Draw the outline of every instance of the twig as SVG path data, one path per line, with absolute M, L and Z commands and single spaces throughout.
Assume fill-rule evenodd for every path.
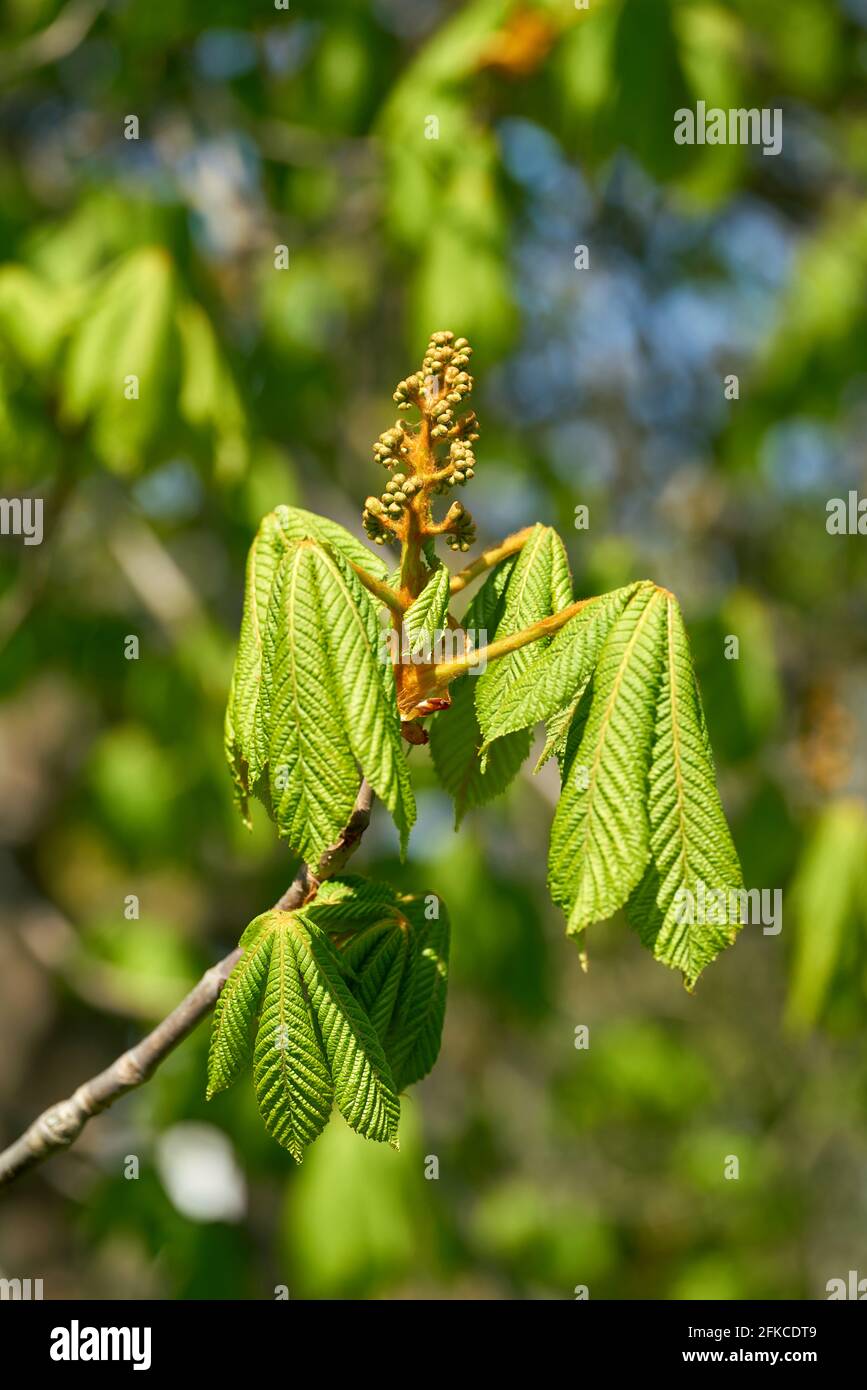
M 0 1156 L 0 1186 L 5 1186 L 58 1151 L 72 1145 L 90 1119 L 113 1104 L 117 1099 L 146 1082 L 169 1053 L 173 1051 L 212 1009 L 228 977 L 243 952 L 238 947 L 209 969 L 185 998 L 155 1029 L 103 1071 L 80 1086 L 71 1097 L 49 1107 Z M 339 872 L 357 847 L 369 823 L 374 794 L 368 783 L 363 780 L 350 818 L 336 843 L 322 854 L 314 875 L 306 864 L 301 865 L 292 883 L 274 906 L 278 909 L 292 911 L 314 896 L 321 881 Z

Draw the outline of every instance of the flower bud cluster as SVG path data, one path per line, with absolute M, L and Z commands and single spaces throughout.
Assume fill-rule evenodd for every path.
M 378 544 L 384 543 L 391 531 L 393 523 L 399 520 L 408 504 L 421 488 L 421 481 L 416 477 L 398 473 L 390 478 L 385 490 L 380 498 L 370 497 L 366 499 L 362 520 L 366 533 Z
M 405 533 L 400 524 L 404 512 L 421 490 L 442 495 L 455 486 L 463 486 L 474 477 L 476 463 L 473 445 L 479 436 L 476 415 L 471 409 L 456 419 L 455 412 L 472 390 L 474 381 L 467 370 L 472 352 L 467 340 L 448 331 L 438 331 L 430 337 L 420 369 L 399 382 L 393 396 L 401 413 L 416 409 L 421 417 L 415 425 L 402 418 L 381 434 L 373 447 L 374 459 L 393 473 L 382 497 L 368 497 L 362 517 L 366 533 L 378 544 Z M 451 548 L 467 551 L 476 534 L 470 515 L 458 504 L 454 504 L 442 525 L 431 526 L 429 505 L 423 507 L 422 535 L 444 534 Z
M 454 551 L 467 552 L 476 539 L 476 528 L 471 514 L 464 508 L 462 503 L 455 501 L 449 509 L 445 523 L 449 529 L 444 532 L 447 545 Z

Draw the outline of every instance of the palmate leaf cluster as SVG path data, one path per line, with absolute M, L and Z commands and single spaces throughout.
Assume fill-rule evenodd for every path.
M 681 972 L 687 987 L 736 935 L 740 921 L 697 920 L 682 905 L 722 891 L 729 902 L 742 886 L 740 867 L 717 791 L 712 752 L 681 610 L 673 594 L 646 580 L 576 604 L 565 547 L 553 528 L 532 527 L 522 547 L 490 570 L 460 621 L 477 643 L 498 644 L 570 607 L 568 619 L 485 665 L 458 675 L 447 688 L 451 704 L 430 723 L 430 756 L 439 781 L 455 802 L 456 820 L 505 791 L 528 757 L 536 729 L 543 725 L 546 739 L 538 765 L 556 757 L 562 786 L 549 840 L 549 887 L 573 937 L 621 909 L 655 959 Z M 209 1094 L 228 1086 L 251 1056 L 258 1101 L 268 1129 L 296 1157 L 321 1130 L 333 1105 L 366 1137 L 395 1142 L 399 1091 L 429 1071 L 438 1051 L 445 1000 L 448 924 L 442 904 L 429 922 L 415 900 L 400 901 L 386 886 L 341 879 L 323 883 L 313 901 L 295 913 L 269 912 L 255 920 L 242 938 L 244 953 L 222 996 L 214 1027 Z M 339 839 L 364 775 L 392 814 L 404 846 L 415 816 L 391 664 L 384 657 L 382 607 L 358 574 L 388 583 L 387 566 L 338 525 L 297 509 L 282 507 L 265 518 L 250 551 L 242 628 L 226 719 L 226 749 L 243 812 L 252 793 L 263 801 L 283 838 L 312 865 Z M 417 652 L 449 619 L 449 570 L 433 560 L 428 580 L 404 616 L 405 642 Z
M 324 883 L 315 901 L 298 912 L 267 911 L 251 923 L 240 940 L 244 952 L 217 1001 L 208 1068 L 208 1098 L 232 1084 L 251 1060 L 258 1105 L 269 1133 L 300 1162 L 305 1147 L 321 1133 L 335 1105 L 353 1129 L 365 1137 L 397 1145 L 400 1091 L 430 1072 L 438 1054 L 444 1016 L 450 927 L 444 905 L 433 894 L 423 899 L 396 895 L 386 886 L 347 876 Z
M 243 811 L 252 792 L 264 802 L 280 833 L 312 865 L 337 838 L 350 815 L 363 774 L 394 816 L 404 846 L 416 812 L 401 739 L 392 668 L 383 657 L 378 608 L 351 568 L 354 561 L 381 579 L 387 568 L 340 526 L 301 510 L 282 506 L 265 518 L 249 552 L 241 632 L 226 717 L 226 748 Z
M 561 792 L 552 827 L 548 882 L 554 899 L 565 911 L 571 936 L 623 907 L 643 942 L 662 963 L 682 971 L 687 987 L 734 937 L 740 923 L 690 922 L 686 905 L 704 889 L 733 895 L 742 885 L 740 868 L 717 791 L 713 758 L 683 620 L 675 596 L 646 581 L 591 599 L 551 639 L 542 638 L 465 680 L 448 715 L 434 720 L 430 748 L 439 776 L 455 800 L 457 816 L 503 792 L 529 752 L 532 730 L 542 722 L 548 735 L 540 763 L 555 754 L 560 765 Z M 465 618 L 468 627 L 483 620 L 495 640 L 560 610 L 573 600 L 565 551 L 554 530 L 539 526 L 521 552 L 489 577 Z

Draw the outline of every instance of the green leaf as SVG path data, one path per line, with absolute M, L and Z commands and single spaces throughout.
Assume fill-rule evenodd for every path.
M 703 968 L 734 940 L 739 927 L 738 911 L 730 912 L 730 896 L 742 888 L 741 870 L 716 787 L 713 759 L 683 620 L 675 598 L 666 593 L 663 635 L 664 664 L 657 702 L 647 803 L 650 833 L 650 862 L 642 881 L 628 903 L 628 916 L 644 943 L 662 963 L 683 972 L 685 984 L 691 989 Z M 727 896 L 723 923 L 690 921 L 690 917 L 716 914 L 696 911 L 700 893 L 702 902 L 721 891 Z
M 392 664 L 386 657 L 376 604 L 341 554 L 322 550 L 317 553 L 321 610 L 321 630 L 330 659 L 331 676 L 340 698 L 344 722 L 352 752 L 368 781 L 392 815 L 399 832 L 402 855 L 416 814 L 415 805 L 402 739 Z
M 380 921 L 397 902 L 397 894 L 391 885 L 366 879 L 357 875 L 347 875 L 324 880 L 320 885 L 313 903 L 305 910 L 321 928 L 333 932 L 348 931 Z
M 403 624 L 411 657 L 423 649 L 429 660 L 433 645 L 435 634 L 442 631 L 445 626 L 450 602 L 450 573 L 447 567 L 441 564 L 433 572 L 419 595 L 404 613 Z
M 234 1082 L 249 1060 L 252 1051 L 253 1025 L 259 1012 L 270 960 L 273 941 L 270 913 L 265 913 L 253 921 L 240 939 L 244 952 L 226 982 L 215 1007 L 208 1064 L 207 1099 Z
M 635 592 L 638 585 L 633 584 L 588 601 L 585 607 L 554 636 L 549 646 L 531 658 L 521 673 L 505 687 L 498 705 L 488 713 L 482 755 L 495 740 L 518 729 L 531 728 L 539 721 L 550 719 L 567 706 L 574 707 L 595 666 L 603 644 L 612 625 Z M 538 644 L 533 644 L 530 652 L 536 652 Z
M 280 561 L 294 541 L 317 540 L 380 579 L 386 575 L 386 567 L 380 557 L 370 552 L 340 525 L 300 509 L 281 505 L 263 518 L 248 554 L 241 630 L 226 713 L 225 728 L 225 746 L 242 814 L 248 822 L 247 796 L 255 791 L 269 804 L 268 786 L 257 787 L 268 762 L 271 739 L 262 719 L 263 647 L 271 595 Z
M 344 977 L 340 960 L 334 946 L 308 915 L 300 911 L 294 918 L 299 965 L 311 1002 L 333 1082 L 335 1102 L 350 1126 L 365 1137 L 390 1143 L 396 1148 L 399 1107 L 394 1084 L 382 1045 L 366 1012 L 352 994 Z
M 430 1072 L 439 1053 L 445 1009 L 448 970 L 449 918 L 443 901 L 431 895 L 426 898 L 402 898 L 388 917 L 352 935 L 341 949 L 341 961 L 351 975 L 353 992 L 363 1005 L 384 1044 L 397 1090 L 401 1091 Z
M 488 574 L 469 604 L 460 625 L 466 630 L 487 634 L 485 641 L 492 639 L 501 618 L 505 602 L 505 595 L 509 580 L 517 562 L 517 555 L 512 555 L 499 562 Z M 480 637 L 475 645 L 481 645 Z
M 545 744 L 534 769 L 534 773 L 538 773 L 541 768 L 552 756 L 556 756 L 562 774 L 568 739 L 573 725 L 573 720 L 582 698 L 589 687 L 589 678 L 578 690 L 572 701 L 550 717 L 547 723 Z
M 592 699 L 580 743 L 572 756 L 565 760 L 561 795 L 552 829 L 548 876 L 553 898 L 567 911 L 569 934 L 576 934 L 592 922 L 608 917 L 622 906 L 642 876 L 649 854 L 649 829 L 645 798 L 660 674 L 665 603 L 663 593 L 651 584 L 641 584 L 610 631 L 603 648 L 593 682 Z
M 297 542 L 281 558 L 271 590 L 264 643 L 259 717 L 267 737 L 268 806 L 280 833 L 307 862 L 315 865 L 325 850 L 336 841 L 351 813 L 360 780 L 328 649 L 328 625 L 332 623 L 344 595 L 339 590 L 336 599 L 330 587 L 332 560 L 313 542 Z
M 7 343 L 28 368 L 40 371 L 52 364 L 60 345 L 80 305 L 84 290 L 82 286 L 62 288 L 43 280 L 22 265 L 6 264 L 0 270 L 0 341 Z
M 287 542 L 309 539 L 315 540 L 337 552 L 352 564 L 356 564 L 378 579 L 388 580 L 388 567 L 382 557 L 369 549 L 342 526 L 330 520 L 300 508 L 280 504 L 272 514 L 284 537 Z
M 303 978 L 294 918 L 290 913 L 273 912 L 271 916 L 272 951 L 254 1052 L 253 1076 L 258 1105 L 268 1132 L 300 1162 L 305 1147 L 318 1137 L 330 1118 L 334 1089 Z
M 536 525 L 520 552 L 507 580 L 503 608 L 491 641 L 510 636 L 558 611 L 572 601 L 572 587 L 567 558 L 562 541 L 552 528 Z M 542 638 L 493 662 L 477 678 L 475 697 L 480 728 L 485 734 L 494 727 L 498 711 L 510 687 L 534 659 L 547 647 L 549 639 Z
M 430 726 L 429 747 L 434 767 L 440 782 L 453 799 L 455 806 L 455 829 L 459 827 L 464 816 L 469 809 L 484 805 L 505 791 L 529 754 L 532 736 L 529 730 L 519 731 L 497 740 L 490 750 L 484 770 L 478 754 L 483 740 L 476 713 L 474 684 L 480 677 L 462 675 L 449 686 L 451 706 L 435 716 Z
M 350 975 L 352 991 L 364 1008 L 381 1040 L 385 1043 L 404 973 L 409 952 L 408 933 L 403 929 L 404 921 L 393 912 L 390 916 L 354 933 L 341 949 L 341 964 Z
M 440 782 L 454 799 L 457 828 L 467 810 L 484 804 L 503 792 L 516 775 L 529 752 L 530 736 L 526 733 L 503 739 L 483 772 L 478 755 L 482 740 L 476 714 L 474 683 L 481 677 L 465 675 L 453 682 L 449 689 L 451 707 L 433 718 L 430 729 L 430 753 Z M 492 570 L 469 604 L 461 623 L 463 629 L 474 634 L 476 646 L 484 645 L 492 636 L 502 615 L 506 589 L 518 558 L 511 555 Z
M 386 1050 L 392 1069 L 398 1092 L 426 1076 L 435 1064 L 440 1049 L 446 1002 L 450 935 L 448 914 L 442 899 L 414 898 L 404 901 L 402 906 L 410 931 L 410 948 L 406 967 L 396 999 L 390 1027 L 386 1039 Z M 436 908 L 436 916 L 429 915 Z
M 261 679 L 256 683 L 256 648 L 260 610 L 254 580 L 248 580 L 250 634 L 241 641 L 228 737 L 251 759 L 260 779 L 250 788 L 260 794 L 282 834 L 309 863 L 316 864 L 326 848 L 335 843 L 350 815 L 360 782 L 359 768 L 395 818 L 403 849 L 416 812 L 404 754 L 391 665 L 381 659 L 381 631 L 374 603 L 343 556 L 312 541 L 290 542 L 270 582 L 267 617 L 261 657 Z M 250 719 L 250 703 L 257 698 L 250 751 L 250 728 L 238 730 L 240 718 Z
M 215 1012 L 209 1066 L 208 1098 L 233 1082 L 250 1055 L 252 1025 L 258 1015 L 253 1061 L 253 1077 L 259 1108 L 269 1133 L 300 1162 L 304 1148 L 322 1132 L 334 1101 L 352 1127 L 365 1137 L 396 1144 L 399 1103 L 382 1044 L 361 1003 L 351 993 L 338 952 L 309 909 L 293 913 L 273 910 L 254 920 L 241 938 L 244 954 L 227 982 Z
M 567 765 L 572 762 L 583 735 L 592 701 L 592 682 L 589 678 L 579 688 L 573 700 L 548 721 L 545 745 L 534 769 L 535 774 L 551 756 L 556 756 L 562 779 Z
M 272 512 L 263 519 L 248 553 L 241 629 L 226 713 L 225 730 L 226 754 L 234 779 L 242 813 L 247 820 L 247 796 L 255 787 L 268 760 L 268 740 L 262 725 L 260 702 L 262 675 L 262 654 L 269 603 L 278 565 L 285 551 L 284 530 L 276 514 Z

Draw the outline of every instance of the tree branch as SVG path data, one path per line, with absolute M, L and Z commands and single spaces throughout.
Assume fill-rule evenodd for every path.
M 49 1107 L 0 1156 L 0 1186 L 6 1185 L 76 1140 L 88 1121 L 129 1091 L 144 1084 L 168 1055 L 181 1043 L 213 1007 L 231 971 L 243 953 L 238 947 L 206 972 L 182 1002 L 139 1043 L 116 1059 L 109 1067 L 80 1086 L 71 1097 Z M 337 842 L 323 853 L 314 873 L 303 863 L 289 887 L 273 907 L 291 912 L 313 898 L 321 881 L 339 872 L 357 847 L 369 823 L 374 794 L 366 780 L 362 781 L 351 816 Z

